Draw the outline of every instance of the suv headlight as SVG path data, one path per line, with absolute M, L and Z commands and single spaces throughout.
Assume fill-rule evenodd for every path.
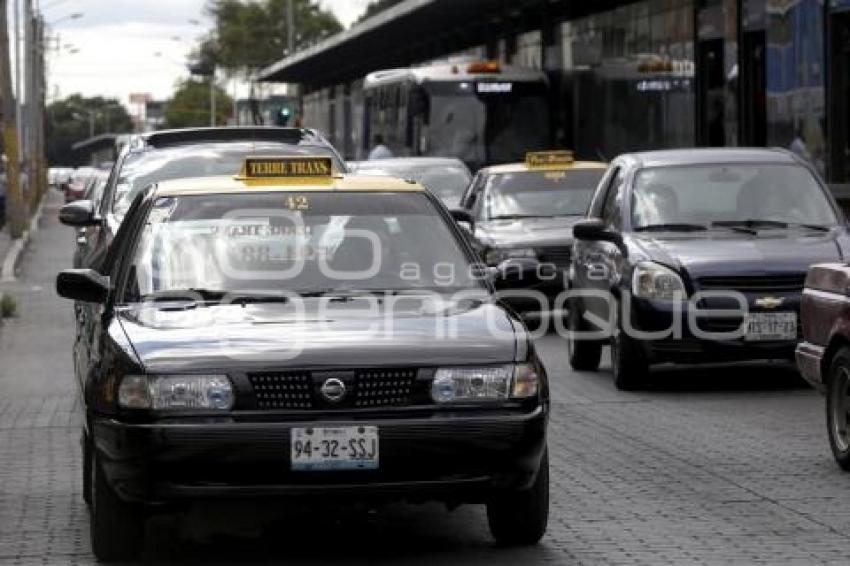
M 432 383 L 431 394 L 433 401 L 440 404 L 466 402 L 482 402 L 529 398 L 538 395 L 540 377 L 532 364 L 510 364 L 499 366 L 443 368 L 437 369 Z
M 505 260 L 519 258 L 537 258 L 537 253 L 535 249 L 531 248 L 513 248 L 509 249 L 505 248 L 493 248 L 486 251 L 484 258 L 486 264 L 490 266 L 497 266 Z
M 226 375 L 212 375 L 189 374 L 185 375 L 128 375 L 123 378 L 119 387 L 118 398 L 120 407 L 135 409 L 172 410 L 191 410 L 195 409 L 216 410 L 230 410 L 234 403 L 232 384 Z
M 687 296 L 683 281 L 679 275 L 668 267 L 652 262 L 641 262 L 635 267 L 632 280 L 632 292 L 635 297 L 666 300 L 684 300 Z

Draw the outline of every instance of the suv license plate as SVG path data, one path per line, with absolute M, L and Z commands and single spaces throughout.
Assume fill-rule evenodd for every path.
M 378 468 L 379 458 L 379 449 L 378 428 L 374 426 L 355 426 L 351 427 L 327 427 L 293 428 L 291 432 L 290 454 L 292 471 L 355 470 L 370 470 Z
M 747 321 L 746 341 L 793 341 L 797 339 L 797 314 L 794 312 L 781 312 L 777 313 L 749 313 Z

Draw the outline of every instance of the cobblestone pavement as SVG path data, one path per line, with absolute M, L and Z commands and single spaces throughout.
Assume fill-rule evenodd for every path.
M 822 399 L 799 383 L 794 374 L 779 367 L 662 372 L 651 389 L 640 393 L 615 392 L 609 374 L 576 374 L 568 371 L 562 341 L 549 335 L 538 344 L 553 381 L 554 403 L 551 432 L 552 504 L 550 530 L 538 548 L 516 550 L 497 548 L 490 540 L 481 508 L 464 507 L 450 513 L 439 506 L 392 506 L 381 510 L 278 509 L 237 504 L 189 509 L 187 514 L 160 517 L 150 523 L 145 562 L 341 564 L 751 564 L 847 564 L 850 523 L 850 478 L 834 465 L 825 439 Z M 52 195 L 24 263 L 20 282 L 3 287 L 20 302 L 20 316 L 0 329 L 0 564 L 89 564 L 88 516 L 80 494 L 79 409 L 74 396 L 70 359 L 73 320 L 70 307 L 53 293 L 54 272 L 69 264 L 74 233 L 55 222 L 59 196 Z

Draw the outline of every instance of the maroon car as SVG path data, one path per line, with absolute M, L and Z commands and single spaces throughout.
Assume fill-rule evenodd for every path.
M 796 349 L 796 358 L 799 369 L 805 379 L 826 395 L 827 426 L 831 448 L 838 464 L 845 470 L 850 471 L 850 264 L 838 263 L 812 265 L 808 273 L 802 298 L 801 313 L 803 337 Z

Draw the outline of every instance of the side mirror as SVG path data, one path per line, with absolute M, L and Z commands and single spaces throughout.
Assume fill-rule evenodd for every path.
M 474 222 L 473 216 L 468 210 L 460 208 L 454 208 L 449 211 L 454 220 L 459 223 L 463 222 L 468 224 L 472 226 Z
M 575 239 L 586 241 L 605 241 L 613 243 L 620 247 L 624 244 L 622 237 L 619 233 L 609 230 L 602 219 L 595 218 L 578 221 L 573 227 L 573 235 Z
M 97 225 L 99 221 L 94 212 L 94 203 L 89 200 L 79 200 L 65 205 L 60 209 L 59 214 L 60 222 L 68 226 L 83 227 Z
M 74 300 L 93 303 L 104 303 L 110 290 L 110 282 L 109 277 L 104 276 L 91 269 L 68 269 L 60 272 L 56 280 L 56 290 L 61 297 Z

